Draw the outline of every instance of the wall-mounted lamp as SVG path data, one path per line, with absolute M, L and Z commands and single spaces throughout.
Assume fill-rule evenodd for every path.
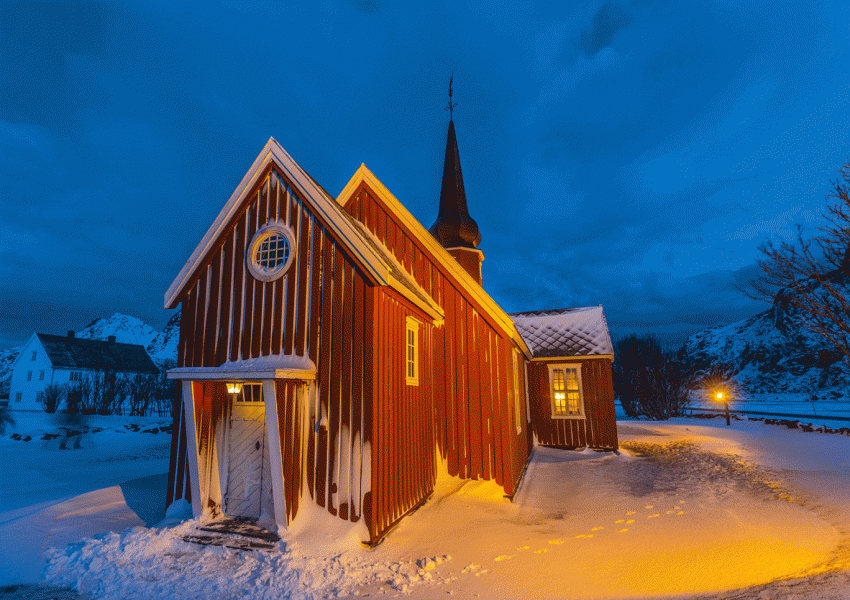
M 239 394 L 242 388 L 242 383 L 234 382 L 226 382 L 227 392 L 230 394 Z

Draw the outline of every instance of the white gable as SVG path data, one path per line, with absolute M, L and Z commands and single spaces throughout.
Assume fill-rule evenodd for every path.
M 336 238 L 340 240 L 370 275 L 382 285 L 389 284 L 389 267 L 370 244 L 362 238 L 337 204 L 288 154 L 274 138 L 270 138 L 191 256 L 165 294 L 165 308 L 175 308 L 180 296 L 195 272 L 239 209 L 243 201 L 265 168 L 272 162 L 291 183 L 298 194 L 329 226 Z

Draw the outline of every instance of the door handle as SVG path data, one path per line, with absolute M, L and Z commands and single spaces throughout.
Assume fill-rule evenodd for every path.
M 260 442 L 258 441 L 256 441 L 255 445 L 255 449 L 258 450 L 260 449 Z

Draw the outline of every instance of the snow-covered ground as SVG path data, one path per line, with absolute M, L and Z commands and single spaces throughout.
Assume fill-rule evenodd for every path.
M 197 525 L 190 520 L 171 528 L 147 528 L 127 505 L 136 502 L 123 484 L 56 502 L 46 496 L 0 515 L 0 585 L 34 581 L 76 589 L 94 598 L 303 598 L 379 596 L 425 598 L 648 598 L 657 597 L 850 599 L 850 436 L 812 433 L 750 421 L 703 420 L 684 418 L 666 422 L 620 421 L 621 454 L 537 448 L 514 503 L 508 502 L 493 483 L 465 482 L 442 475 L 433 497 L 372 551 L 338 537 L 334 527 L 312 535 L 286 533 L 275 552 L 247 552 L 191 544 L 180 539 Z M 69 471 L 74 468 L 65 457 L 81 450 L 42 452 L 11 441 L 1 443 L 0 451 L 18 450 L 3 456 L 4 479 L 26 486 L 35 456 L 61 457 Z M 114 432 L 102 440 L 123 437 L 124 448 L 138 460 L 112 463 L 116 477 L 134 477 L 136 467 L 147 463 L 143 455 L 159 446 L 144 446 L 159 435 Z M 43 568 L 36 551 L 46 547 L 47 567 L 42 576 L 18 576 Z M 7 562 L 22 552 L 18 568 L 6 568 Z M 83 471 L 93 464 L 88 458 L 78 462 Z

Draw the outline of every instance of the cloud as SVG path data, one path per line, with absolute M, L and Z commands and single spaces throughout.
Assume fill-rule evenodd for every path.
M 620 30 L 628 26 L 633 18 L 619 5 L 612 3 L 605 3 L 597 12 L 593 19 L 592 26 L 589 30 L 582 30 L 580 44 L 586 55 L 592 57 L 604 47 L 610 46 L 615 34 Z

